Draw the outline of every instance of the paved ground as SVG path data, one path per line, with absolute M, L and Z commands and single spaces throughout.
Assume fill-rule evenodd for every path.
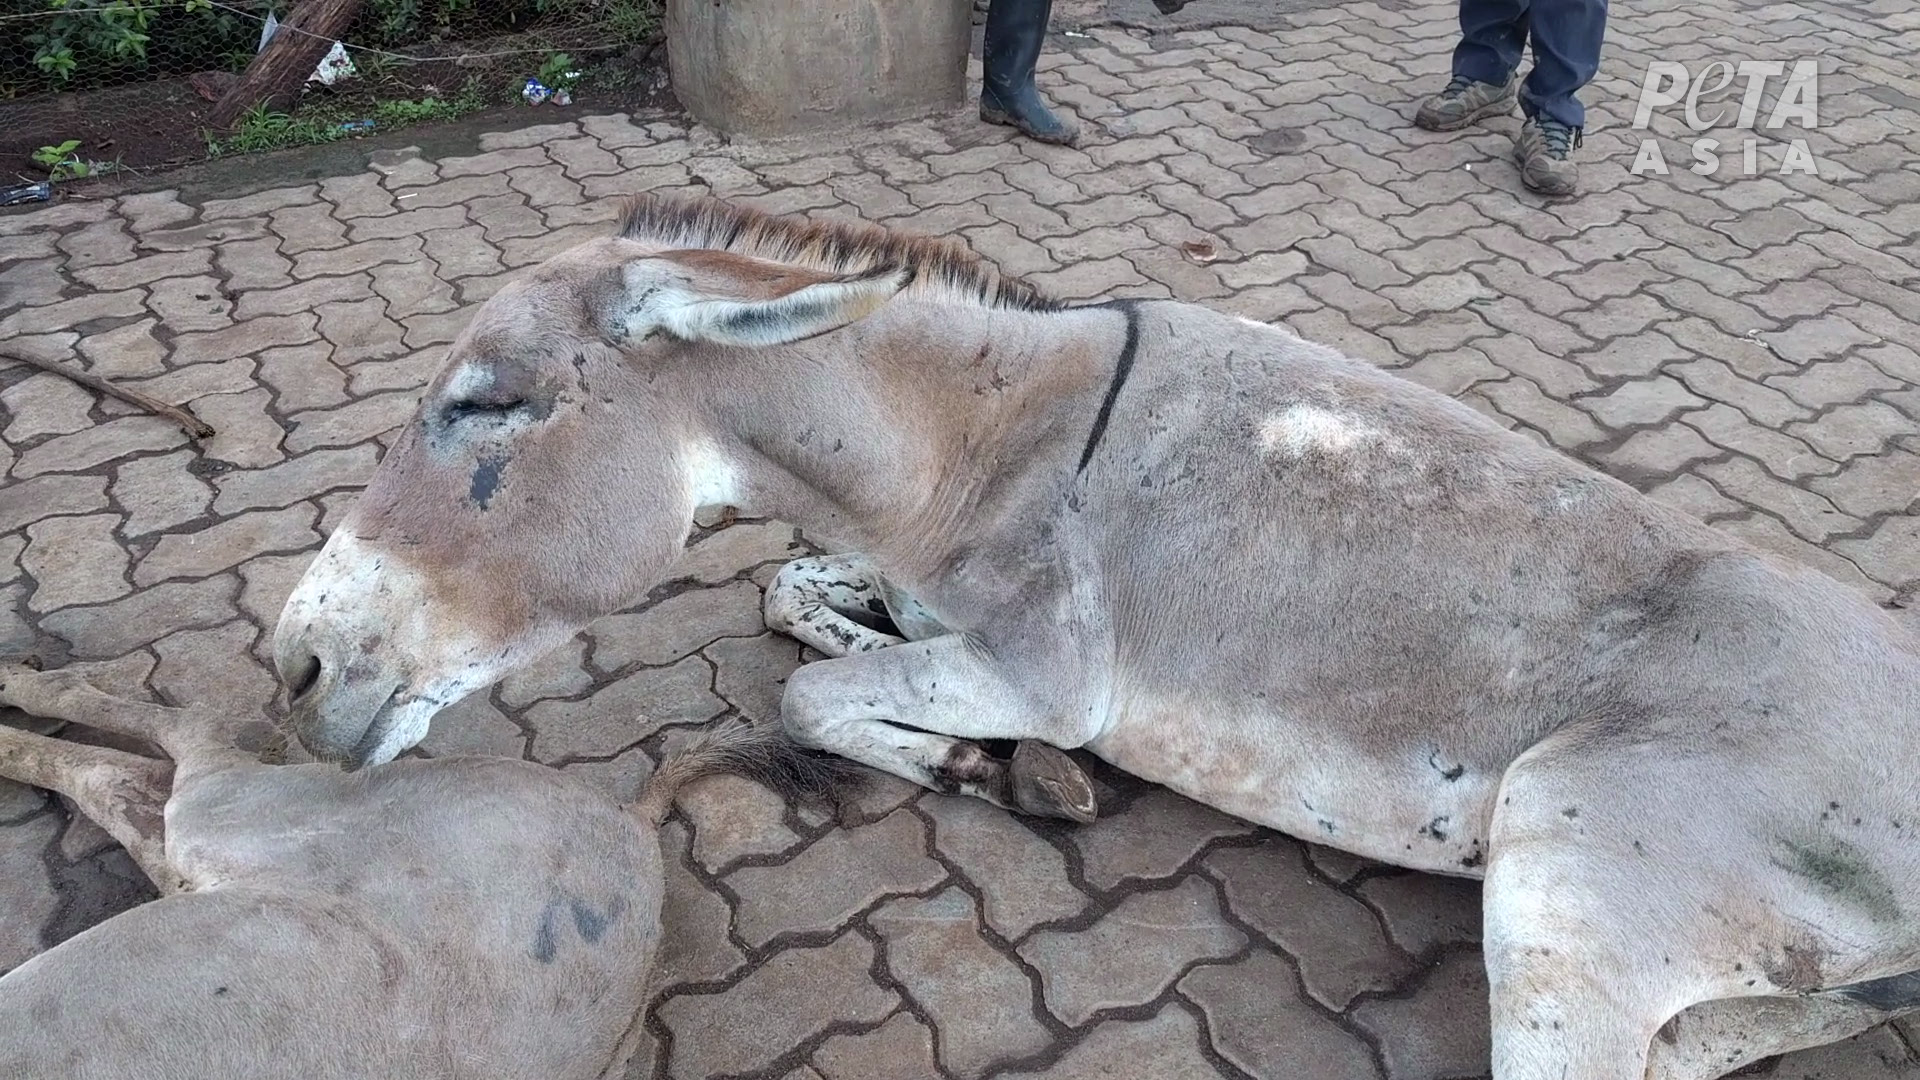
M 1907 2 L 1669 3 L 1618 12 L 1587 145 L 1587 197 L 1549 207 L 1519 191 L 1504 127 L 1439 137 L 1409 128 L 1415 90 L 1436 84 L 1452 29 L 1445 4 L 1360 4 L 1154 37 L 1112 29 L 1066 39 L 1045 75 L 1056 96 L 1098 126 L 1083 150 L 1022 146 L 963 117 L 792 147 L 731 145 L 672 121 L 607 117 L 487 136 L 477 157 L 382 153 L 364 171 L 210 200 L 157 191 L 0 218 L 0 340 L 90 367 L 195 409 L 221 432 L 206 444 L 49 376 L 1 367 L 0 644 L 113 661 L 116 684 L 259 710 L 275 689 L 259 658 L 284 596 L 475 303 L 532 262 L 605 228 L 616 193 L 693 185 L 782 210 L 848 215 L 953 234 L 1061 296 L 1172 295 L 1290 326 L 1416 378 L 1760 544 L 1808 561 L 1882 602 L 1920 583 L 1920 296 L 1920 79 L 1910 64 L 1920 27 Z M 1475 887 L 1371 866 L 1255 829 L 1109 775 L 1108 818 L 1087 829 L 1035 826 L 968 802 L 884 785 L 840 822 L 791 809 L 740 781 L 707 787 L 671 826 L 670 936 L 647 1050 L 632 1076 L 855 1080 L 928 1076 L 1454 1078 L 1484 1074 L 1487 1054 Z M 803 543 L 785 525 L 747 522 L 711 535 L 652 606 L 608 619 L 548 663 L 443 717 L 426 749 L 522 753 L 626 791 L 678 731 L 732 711 L 765 715 L 800 649 L 760 631 L 757 586 Z M 1690 174 L 1678 107 L 1655 119 L 1673 175 L 1633 177 L 1632 99 L 1648 60 L 1789 59 L 1821 50 L 1820 129 L 1805 136 L 1822 175 L 1742 177 L 1737 150 L 1712 178 Z M 35 792 L 0 784 L 0 971 L 146 894 L 124 855 Z M 1920 1079 L 1920 1057 L 1889 1028 L 1766 1069 L 1796 1080 Z

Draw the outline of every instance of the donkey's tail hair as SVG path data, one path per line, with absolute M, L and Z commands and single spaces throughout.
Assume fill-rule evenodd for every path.
M 803 747 L 787 736 L 777 723 L 741 722 L 710 728 L 670 755 L 653 774 L 631 810 L 656 827 L 667 817 L 679 792 L 690 783 L 716 775 L 738 775 L 763 784 L 784 797 L 795 801 L 840 800 L 856 795 L 867 779 L 866 772 L 850 760 Z

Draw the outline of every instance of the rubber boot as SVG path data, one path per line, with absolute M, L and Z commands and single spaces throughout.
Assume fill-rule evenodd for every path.
M 981 118 L 990 123 L 1012 126 L 1037 141 L 1071 146 L 1079 134 L 1075 126 L 1056 115 L 1042 100 L 1035 85 L 1034 70 L 1044 42 L 1053 0 L 991 0 L 985 27 L 983 54 L 984 76 L 980 107 Z

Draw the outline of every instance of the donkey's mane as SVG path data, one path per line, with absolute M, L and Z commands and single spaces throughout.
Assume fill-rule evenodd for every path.
M 1063 305 L 1044 297 L 1030 283 L 1003 273 L 956 241 L 908 233 L 860 223 L 813 221 L 795 216 L 777 216 L 714 198 L 650 193 L 629 199 L 619 220 L 619 236 L 688 249 L 723 250 L 840 274 L 890 268 L 906 269 L 914 276 L 908 290 L 936 293 L 993 308 L 1034 311 L 1056 310 Z

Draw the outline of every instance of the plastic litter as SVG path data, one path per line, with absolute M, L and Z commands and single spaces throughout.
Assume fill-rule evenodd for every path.
M 571 92 L 566 88 L 562 87 L 552 90 L 549 101 L 556 106 L 569 106 L 572 102 Z
M 369 119 L 359 119 L 341 123 L 337 129 L 350 134 L 372 132 L 376 127 L 376 121 Z
M 36 183 L 16 185 L 0 188 L 0 206 L 11 206 L 30 202 L 51 200 L 52 194 L 52 183 L 45 181 Z
M 340 41 L 336 41 L 309 78 L 308 82 L 317 82 L 324 86 L 331 87 L 342 81 L 354 77 L 357 73 L 357 69 Z
M 527 104 L 536 106 L 548 100 L 552 93 L 549 89 L 536 78 L 529 77 L 526 81 L 521 95 Z

